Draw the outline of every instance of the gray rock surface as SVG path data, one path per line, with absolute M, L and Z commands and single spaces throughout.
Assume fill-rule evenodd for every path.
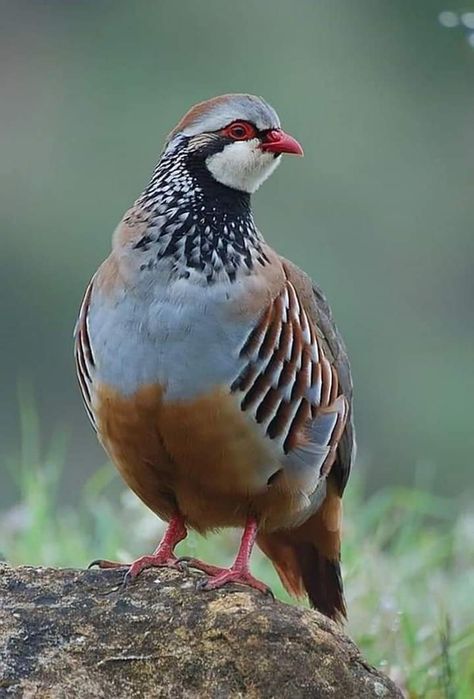
M 22 567 L 14 568 L 0 564 L 0 698 L 14 697 L 47 699 L 142 698 L 190 698 L 229 699 L 234 697 L 263 698 L 400 699 L 402 695 L 392 682 L 365 662 L 356 647 L 335 624 L 315 612 L 274 601 L 254 591 L 237 586 L 214 592 L 196 592 L 195 584 L 198 574 L 158 569 L 146 571 L 134 582 L 122 588 L 123 570 L 94 571 Z

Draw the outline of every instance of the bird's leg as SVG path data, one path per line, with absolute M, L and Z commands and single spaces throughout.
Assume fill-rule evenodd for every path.
M 99 559 L 92 562 L 89 567 L 96 565 L 100 568 L 106 568 L 129 567 L 126 576 L 127 580 L 136 578 L 142 570 L 149 567 L 166 567 L 179 568 L 179 562 L 174 552 L 174 548 L 178 543 L 186 538 L 187 532 L 183 516 L 180 514 L 175 514 L 170 520 L 161 541 L 153 554 L 142 556 L 130 564 L 121 563 L 112 561 Z
M 249 517 L 246 524 L 241 540 L 238 552 L 233 564 L 230 568 L 221 568 L 204 563 L 196 559 L 190 558 L 180 559 L 186 561 L 189 566 L 207 573 L 210 577 L 199 582 L 198 587 L 205 590 L 217 589 L 228 583 L 237 583 L 252 587 L 266 594 L 272 594 L 270 588 L 251 574 L 249 568 L 249 560 L 255 541 L 258 527 L 257 522 L 254 518 Z

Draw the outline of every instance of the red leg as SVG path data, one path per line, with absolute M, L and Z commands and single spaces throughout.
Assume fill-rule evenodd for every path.
M 189 566 L 199 569 L 208 574 L 210 578 L 200 581 L 198 588 L 208 590 L 217 589 L 228 583 L 239 583 L 256 589 L 266 594 L 271 593 L 270 588 L 250 574 L 249 566 L 249 560 L 256 538 L 258 526 L 255 519 L 248 518 L 242 537 L 238 552 L 233 564 L 230 568 L 220 568 L 203 563 L 196 559 L 185 559 Z
M 174 548 L 178 543 L 186 538 L 187 533 L 183 516 L 179 514 L 172 517 L 160 543 L 152 555 L 146 555 L 139 558 L 131 564 L 120 563 L 106 560 L 99 559 L 92 562 L 89 567 L 96 565 L 101 568 L 129 567 L 126 575 L 127 579 L 135 579 L 143 569 L 150 567 L 179 567 L 178 560 L 174 553 Z

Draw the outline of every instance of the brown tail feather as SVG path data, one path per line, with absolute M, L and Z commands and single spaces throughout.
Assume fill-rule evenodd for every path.
M 312 606 L 327 616 L 340 622 L 347 617 L 346 607 L 343 592 L 343 586 L 339 560 L 329 560 L 312 545 L 303 543 L 295 545 L 297 559 L 300 567 L 303 584 Z
M 271 559 L 284 586 L 290 594 L 299 597 L 306 593 L 312 606 L 327 616 L 340 622 L 347 616 L 343 593 L 343 586 L 339 563 L 340 551 L 341 502 L 333 488 L 329 487 L 326 498 L 319 510 L 302 525 L 295 529 L 268 533 L 262 532 L 258 534 L 257 542 L 262 551 Z

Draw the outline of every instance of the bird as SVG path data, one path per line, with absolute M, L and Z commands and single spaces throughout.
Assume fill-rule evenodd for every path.
M 300 142 L 283 130 L 277 112 L 262 98 L 248 94 L 226 94 L 198 103 L 189 110 L 170 133 L 147 186 L 125 214 L 113 234 L 112 251 L 93 276 L 85 291 L 75 330 L 75 363 L 84 405 L 99 440 L 130 489 L 168 526 L 155 551 L 128 564 L 100 559 L 93 562 L 101 568 L 127 566 L 126 579 L 133 580 L 144 568 L 187 565 L 205 573 L 198 586 L 205 591 L 236 583 L 269 593 L 267 585 L 253 576 L 248 562 L 255 543 L 272 562 L 285 588 L 295 597 L 307 597 L 311 605 L 323 614 L 342 623 L 347 614 L 340 565 L 342 495 L 350 473 L 355 447 L 352 408 L 352 377 L 347 353 L 323 292 L 302 270 L 272 249 L 255 224 L 250 197 L 280 164 L 283 154 L 304 155 Z M 191 528 L 201 534 L 228 527 L 243 528 L 242 538 L 233 564 L 226 569 L 193 558 L 179 559 L 174 550 Z

